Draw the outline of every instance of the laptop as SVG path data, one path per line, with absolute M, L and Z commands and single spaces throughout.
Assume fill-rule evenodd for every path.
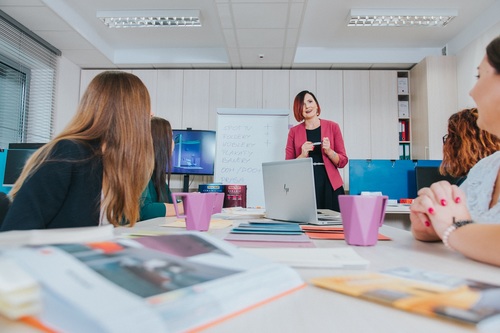
M 307 224 L 324 225 L 341 225 L 341 217 L 340 213 L 332 210 L 324 209 L 317 210 L 315 193 L 313 167 L 311 158 L 303 158 L 299 159 L 269 162 L 262 163 L 265 209 L 265 217 L 269 219 Z

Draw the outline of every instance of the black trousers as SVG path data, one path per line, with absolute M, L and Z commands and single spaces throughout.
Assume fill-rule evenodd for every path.
M 335 211 L 340 212 L 338 200 L 338 196 L 346 193 L 342 185 L 338 190 L 334 190 L 331 184 L 327 175 L 326 170 L 324 165 L 314 165 L 314 177 L 317 209 L 330 209 Z

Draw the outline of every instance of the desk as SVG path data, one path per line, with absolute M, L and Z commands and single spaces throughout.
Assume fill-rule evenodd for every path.
M 317 333 L 328 332 L 353 332 L 357 333 L 370 332 L 398 333 L 445 332 L 475 332 L 475 329 L 448 322 L 409 313 L 311 286 L 230 319 L 204 331 L 208 333 L 261 332 L 281 332 L 296 333 L 313 332 Z M 379 270 L 407 266 L 470 278 L 492 283 L 500 282 L 500 268 L 475 262 L 445 248 L 442 243 L 425 243 L 415 240 L 410 232 L 385 224 L 380 231 L 394 240 L 379 242 L 374 247 L 354 247 L 358 254 L 370 261 L 369 270 Z M 313 277 L 328 276 L 357 272 L 361 270 L 320 269 L 298 269 L 299 273 L 306 282 Z M 166 228 L 157 226 L 165 221 L 165 217 L 139 223 L 134 230 L 166 230 Z M 345 241 L 315 240 L 316 247 L 346 247 Z M 228 230 L 219 230 L 208 231 L 215 237 L 223 238 Z M 131 230 L 119 228 L 116 233 L 126 232 Z M 358 313 L 363 319 L 359 320 Z
M 397 204 L 395 205 L 387 205 L 386 207 L 385 224 L 406 230 L 410 230 L 411 224 L 409 216 L 410 212 L 410 206 L 406 204 Z
M 370 332 L 398 333 L 445 332 L 476 332 L 474 328 L 467 327 L 452 323 L 405 312 L 381 305 L 308 285 L 303 289 L 225 321 L 204 331 L 210 333 L 259 332 L 263 333 L 274 332 L 300 333 L 311 332 L 319 333 L 328 332 L 353 332 L 357 333 Z M 410 232 L 384 224 L 380 232 L 394 239 L 390 241 L 383 241 L 372 247 L 354 247 L 358 254 L 371 262 L 368 269 L 374 271 L 405 266 L 455 275 L 460 277 L 477 279 L 485 282 L 496 283 L 500 280 L 500 268 L 475 262 L 447 249 L 440 243 L 425 243 L 414 240 Z M 158 218 L 138 223 L 134 228 L 115 228 L 117 234 L 142 231 L 180 231 L 184 229 L 159 227 L 161 223 L 175 220 L 171 218 Z M 317 269 L 298 269 L 299 273 L 306 282 L 313 277 L 318 277 L 352 273 L 361 270 Z M 0 332 L 35 332 L 35 330 L 0 319 Z M 315 244 L 320 248 L 348 246 L 344 241 L 314 240 Z M 227 233 L 228 229 L 209 230 L 214 237 L 223 238 Z

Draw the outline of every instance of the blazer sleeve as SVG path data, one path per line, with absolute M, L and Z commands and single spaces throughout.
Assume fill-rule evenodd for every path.
M 293 128 L 292 127 L 289 131 L 287 139 L 286 150 L 285 159 L 287 160 L 294 159 L 296 158 L 294 142 L 295 135 L 294 134 Z
M 339 162 L 337 166 L 337 168 L 341 168 L 345 167 L 348 162 L 348 157 L 346 151 L 342 134 L 339 125 L 335 123 L 333 134 L 334 140 L 334 150 L 339 156 Z

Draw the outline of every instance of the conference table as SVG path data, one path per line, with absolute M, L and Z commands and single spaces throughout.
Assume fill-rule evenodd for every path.
M 374 332 L 395 333 L 430 332 L 434 333 L 445 332 L 474 332 L 479 330 L 472 327 L 410 313 L 323 289 L 308 284 L 306 287 L 283 297 L 236 316 L 203 331 L 207 333 L 262 332 L 285 332 L 289 333 L 316 332 Z M 400 267 L 410 267 L 493 283 L 500 283 L 500 268 L 473 261 L 464 257 L 460 254 L 449 250 L 441 243 L 426 243 L 415 240 L 409 231 L 384 224 L 379 231 L 393 240 L 387 241 L 380 241 L 374 246 L 366 247 L 356 246 L 352 247 L 359 255 L 370 262 L 366 270 L 376 271 Z M 296 269 L 307 284 L 311 278 L 361 272 L 361 269 L 348 270 L 342 269 L 305 269 Z M 178 229 L 158 226 L 172 220 L 172 218 L 158 218 L 139 223 L 134 228 L 134 232 L 143 231 L 161 231 Z M 313 240 L 317 248 L 348 247 L 344 240 Z M 212 236 L 223 239 L 231 228 L 208 230 Z M 116 233 L 131 232 L 126 228 L 118 228 Z M 234 219 L 233 224 L 242 222 Z
M 431 243 L 416 241 L 409 231 L 385 224 L 380 228 L 381 233 L 391 238 L 391 241 L 380 241 L 374 246 L 365 247 L 357 246 L 352 247 L 360 256 L 369 261 L 369 267 L 361 269 L 296 269 L 308 286 L 299 290 L 228 319 L 206 329 L 202 332 L 212 333 L 258 332 L 260 333 L 275 332 L 300 333 L 305 332 L 355 332 L 414 333 L 429 332 L 435 333 L 444 332 L 480 332 L 476 328 L 434 318 L 427 317 L 402 311 L 382 305 L 316 287 L 308 282 L 311 278 L 323 277 L 361 272 L 365 270 L 376 271 L 401 267 L 408 267 L 442 273 L 496 284 L 500 283 L 500 268 L 470 260 L 455 252 L 448 250 L 441 242 Z M 114 230 L 117 235 L 128 233 L 173 232 L 186 231 L 182 228 L 161 226 L 175 222 L 176 217 L 150 219 L 139 223 L 132 228 L 121 227 Z M 19 324 L 0 319 L 0 331 L 17 333 L 36 332 L 32 329 Z M 313 240 L 317 248 L 335 248 L 348 246 L 344 240 Z M 219 229 L 210 229 L 208 233 L 221 240 L 229 232 L 231 227 Z M 233 220 L 234 226 L 242 220 Z

